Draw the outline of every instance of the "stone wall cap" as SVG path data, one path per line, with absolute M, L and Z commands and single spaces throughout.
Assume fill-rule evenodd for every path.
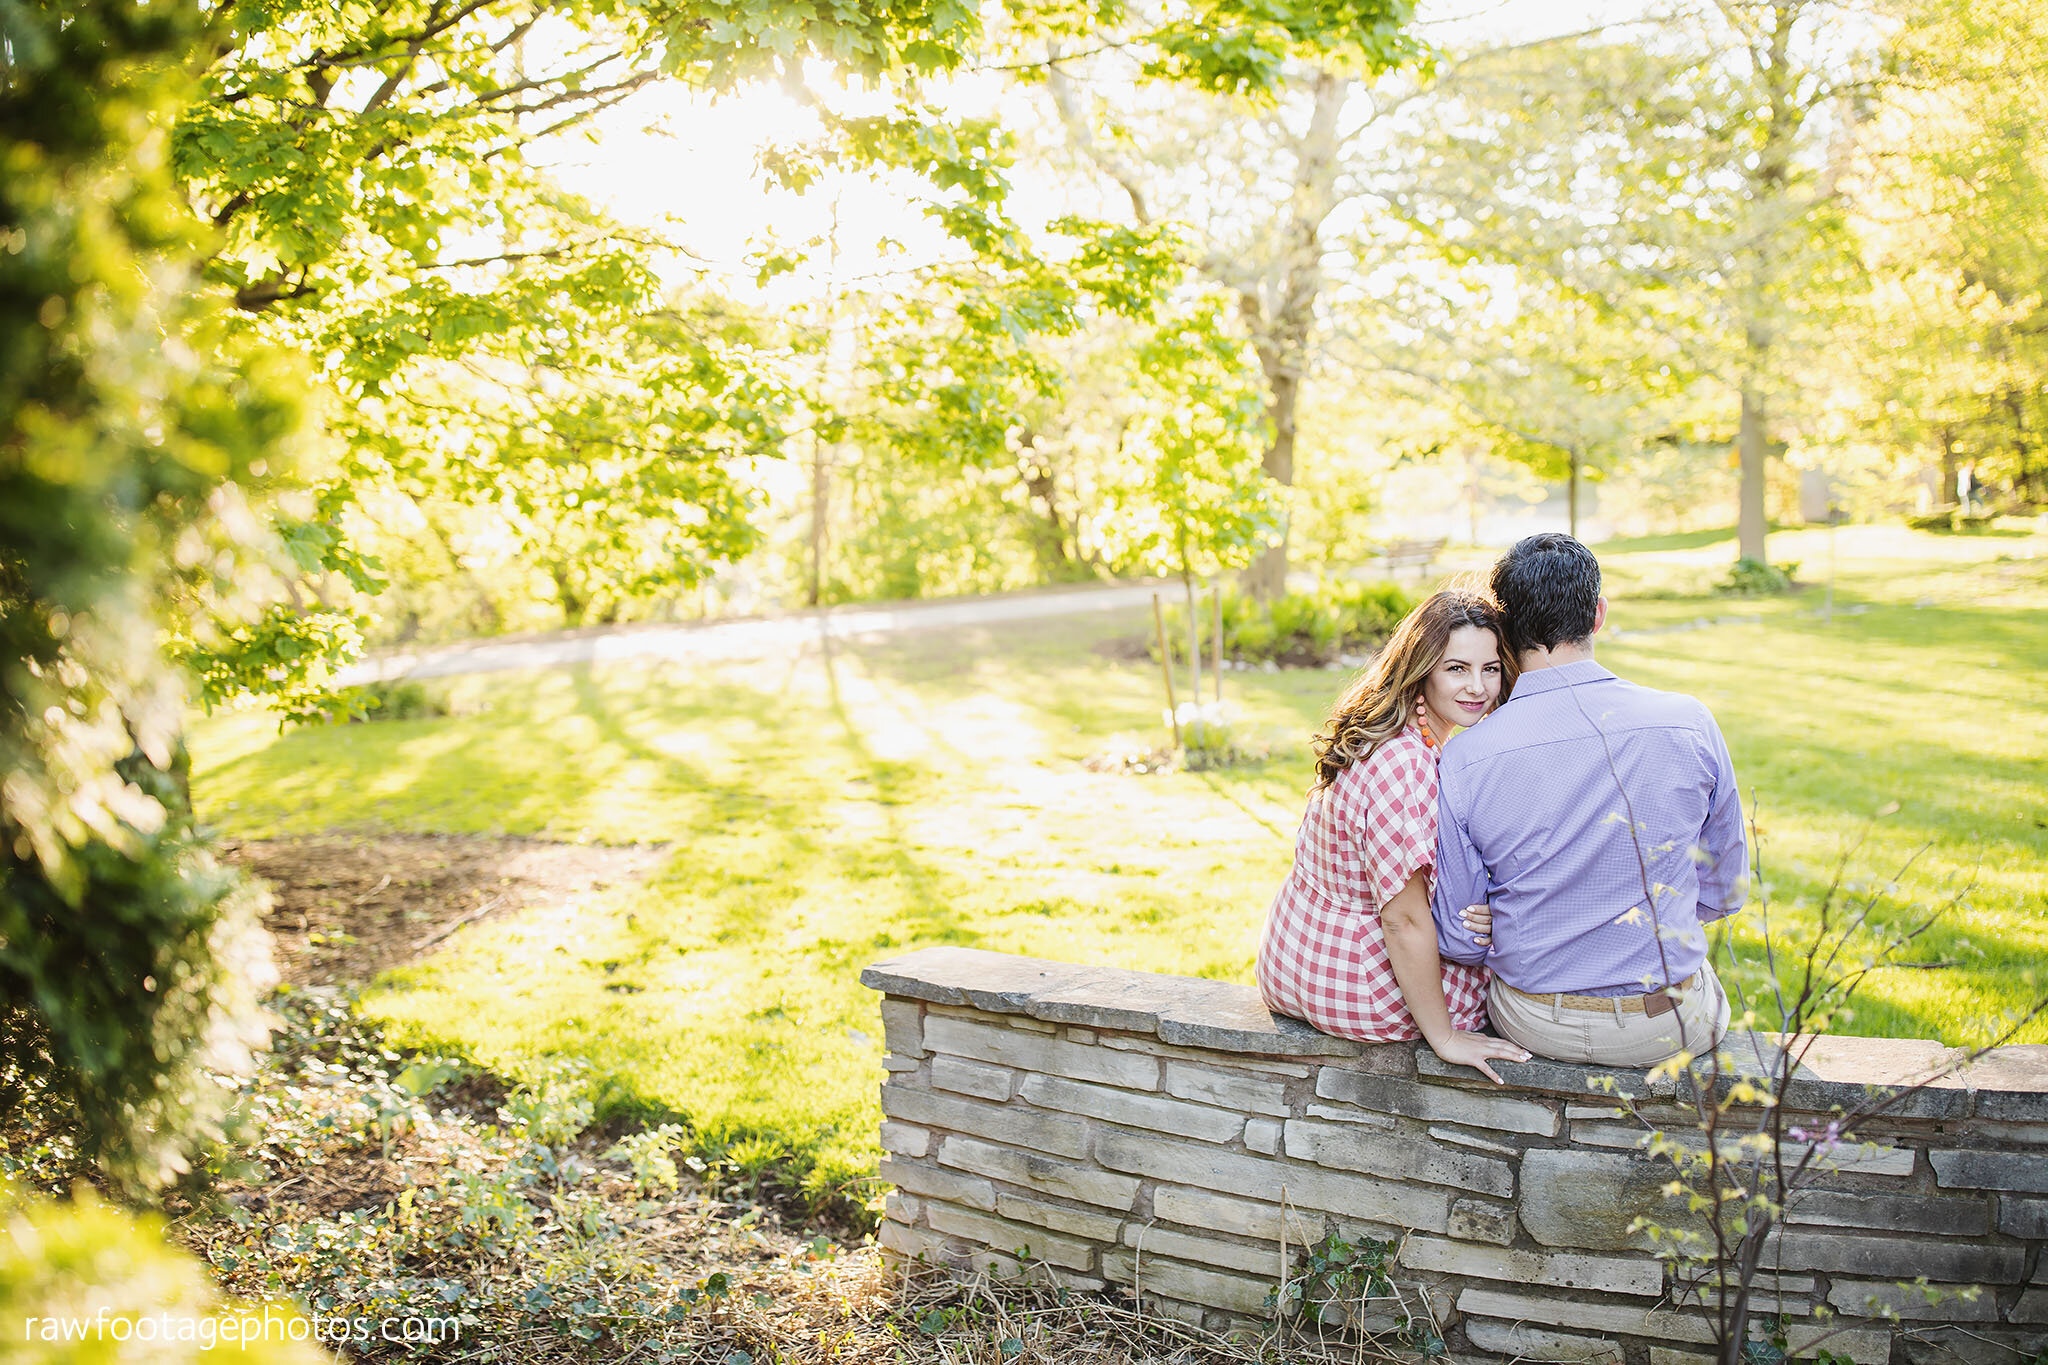
M 978 949 L 946 946 L 923 949 L 871 965 L 861 973 L 861 984 L 889 995 L 1052 1022 L 1152 1035 L 1167 1043 L 1224 1052 L 1277 1056 L 1356 1057 L 1371 1045 L 1326 1034 L 1303 1022 L 1270 1012 L 1254 986 L 1200 978 L 1058 962 Z
M 1933 1041 L 1840 1035 L 1809 1036 L 1793 1045 L 1800 1061 L 1779 1101 L 1788 1109 L 1819 1113 L 1875 1110 L 1890 1118 L 1950 1119 L 1968 1117 L 1973 1109 L 1974 1089 L 1958 1066 L 1967 1053 Z M 1769 1075 L 1783 1065 L 1784 1037 L 1761 1032 L 1731 1037 L 1722 1049 L 1734 1062 L 1723 1087 L 1741 1076 Z
M 860 983 L 885 995 L 1065 1024 L 1154 1036 L 1164 1043 L 1234 1054 L 1333 1059 L 1357 1058 L 1386 1045 L 1335 1037 L 1268 1009 L 1254 985 L 1041 959 L 975 948 L 944 946 L 921 949 L 866 967 Z M 2048 1045 L 2015 1045 L 1992 1050 L 1965 1068 L 1955 1069 L 1968 1053 L 1927 1041 L 1833 1035 L 1811 1040 L 1785 1099 L 1786 1108 L 1812 1112 L 1869 1107 L 1886 1089 L 1903 1089 L 1945 1071 L 1918 1093 L 1886 1108 L 1894 1117 L 1952 1118 L 1972 1115 L 2048 1120 Z M 1494 1063 L 1511 1087 L 1586 1097 L 1613 1083 L 1634 1094 L 1672 1094 L 1672 1083 L 1650 1084 L 1643 1070 L 1538 1060 L 1526 1064 Z M 1781 1040 L 1770 1034 L 1737 1035 L 1722 1046 L 1736 1058 L 1736 1072 L 1762 1073 L 1772 1066 Z M 1493 1086 L 1471 1069 L 1447 1066 L 1417 1042 L 1414 1072 L 1431 1079 Z

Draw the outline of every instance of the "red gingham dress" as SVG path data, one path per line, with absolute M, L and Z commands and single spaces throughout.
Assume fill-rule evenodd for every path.
M 1270 1010 L 1302 1019 L 1329 1034 L 1367 1040 L 1404 1040 L 1420 1034 L 1403 1000 L 1385 946 L 1379 911 L 1417 870 L 1432 869 L 1436 853 L 1437 756 L 1411 724 L 1380 746 L 1368 759 L 1345 768 L 1330 786 L 1312 795 L 1298 833 L 1293 868 L 1270 906 L 1257 958 L 1256 979 Z M 1485 1025 L 1486 970 L 1445 961 L 1442 980 L 1451 1021 L 1458 1030 L 1478 1030 Z

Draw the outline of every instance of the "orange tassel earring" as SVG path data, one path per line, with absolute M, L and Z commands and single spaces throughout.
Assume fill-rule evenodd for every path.
M 1432 750 L 1438 746 L 1428 721 L 1425 700 L 1419 694 L 1416 699 L 1416 722 L 1421 732 L 1425 745 Z

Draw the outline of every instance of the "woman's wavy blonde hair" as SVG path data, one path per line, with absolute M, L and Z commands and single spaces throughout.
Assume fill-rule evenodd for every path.
M 1315 737 L 1316 780 L 1311 793 L 1327 788 L 1345 768 L 1363 761 L 1408 723 L 1427 678 L 1443 657 L 1453 631 L 1468 626 L 1484 629 L 1495 635 L 1502 668 L 1501 702 L 1508 698 L 1518 669 L 1507 645 L 1501 611 L 1488 595 L 1468 588 L 1453 587 L 1435 593 L 1405 618 L 1365 672 L 1340 698 L 1322 732 Z

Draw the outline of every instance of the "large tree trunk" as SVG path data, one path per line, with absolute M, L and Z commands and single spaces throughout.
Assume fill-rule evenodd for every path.
M 1762 139 L 1749 187 L 1756 240 L 1747 254 L 1748 286 L 1740 392 L 1738 549 L 1740 557 L 1766 560 L 1766 495 L 1770 446 L 1767 432 L 1766 381 L 1771 372 L 1776 330 L 1771 314 L 1777 276 L 1787 268 L 1776 233 L 1761 229 L 1770 216 L 1783 213 L 1794 148 L 1804 115 L 1797 102 L 1796 73 L 1789 59 L 1790 41 L 1806 0 L 1776 0 L 1763 12 L 1767 23 L 1750 50 L 1754 72 L 1761 77 L 1768 99 Z
M 1578 450 L 1574 447 L 1566 450 L 1569 462 L 1568 495 L 1568 522 L 1569 534 L 1575 539 L 1579 538 L 1580 520 L 1581 460 Z
M 1944 423 L 1937 430 L 1941 444 L 1941 481 L 1939 493 L 1934 500 L 1936 506 L 1945 503 L 1956 496 L 1959 461 L 1954 428 Z
M 1766 500 L 1768 446 L 1765 428 L 1766 417 L 1764 397 L 1752 379 L 1745 379 L 1741 392 L 1741 411 L 1738 445 L 1740 476 L 1738 535 L 1739 556 L 1764 562 L 1766 555 Z
M 1274 434 L 1261 462 L 1267 476 L 1290 491 L 1294 476 L 1297 409 L 1311 347 L 1322 280 L 1322 225 L 1334 206 L 1340 117 L 1350 82 L 1328 71 L 1316 72 L 1314 99 L 1306 132 L 1298 144 L 1291 210 L 1276 278 L 1253 289 L 1239 285 L 1241 311 L 1252 334 L 1268 390 L 1268 415 Z M 1245 586 L 1257 600 L 1268 601 L 1284 592 L 1289 564 L 1289 528 L 1283 519 L 1278 542 L 1264 550 L 1245 573 Z
M 1240 312 L 1259 358 L 1267 390 L 1267 410 L 1274 434 L 1261 462 L 1267 475 L 1289 489 L 1294 475 L 1296 411 L 1314 333 L 1316 304 L 1321 290 L 1322 226 L 1337 202 L 1338 155 L 1342 145 L 1338 121 L 1351 86 L 1348 77 L 1318 69 L 1312 81 L 1312 103 L 1305 131 L 1298 137 L 1287 127 L 1280 134 L 1296 155 L 1290 197 L 1274 259 L 1263 260 L 1241 240 L 1213 240 L 1199 269 L 1238 296 Z M 1046 83 L 1072 144 L 1125 191 L 1137 222 L 1152 222 L 1152 204 L 1137 163 L 1095 136 L 1084 99 L 1055 63 L 1047 68 Z M 1244 573 L 1244 586 L 1262 601 L 1284 592 L 1289 560 L 1285 521 L 1277 544 L 1264 550 Z
M 1268 414 L 1275 434 L 1261 461 L 1266 475 L 1283 486 L 1291 489 L 1294 471 L 1295 415 L 1301 384 L 1298 371 L 1276 371 L 1277 367 L 1266 368 L 1269 393 Z M 1269 601 L 1284 593 L 1289 563 L 1289 527 L 1283 522 L 1279 541 L 1262 551 L 1245 573 L 1245 587 L 1258 601 Z
M 2025 408 L 2020 390 L 2009 383 L 2001 393 L 2010 419 L 2012 448 L 2015 462 L 2014 491 L 2021 498 L 2030 500 L 2035 494 L 2040 475 L 2033 467 L 2031 457 L 2035 446 L 2027 426 Z
M 1053 582 L 1073 578 L 1079 538 L 1062 512 L 1057 475 L 1050 458 L 1038 447 L 1035 431 L 1025 429 L 1020 438 L 1019 480 L 1026 494 L 1025 505 L 1027 535 L 1041 577 Z M 1069 541 L 1075 544 L 1070 553 Z

